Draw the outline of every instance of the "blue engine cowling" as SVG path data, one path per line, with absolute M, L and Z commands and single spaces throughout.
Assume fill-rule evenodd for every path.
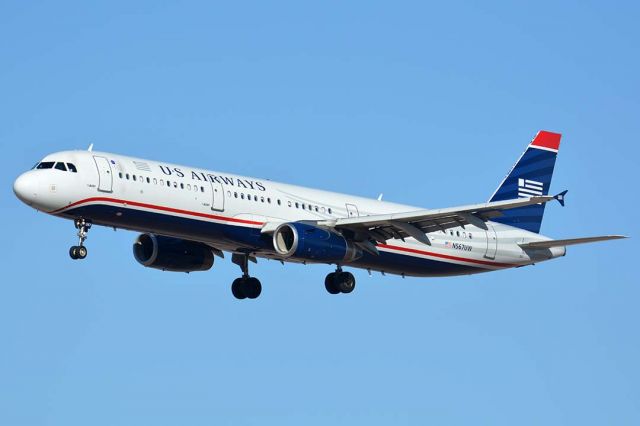
M 143 266 L 158 269 L 165 271 L 184 272 L 204 271 L 208 270 L 213 266 L 214 260 L 213 253 L 210 247 L 203 243 L 162 236 L 151 234 L 140 234 L 133 245 L 133 251 L 135 259 Z
M 298 222 L 285 223 L 276 228 L 273 237 L 273 245 L 277 253 L 285 257 L 318 262 L 327 262 L 331 263 L 345 261 L 352 261 L 358 258 L 362 255 L 362 251 L 340 234 L 332 230 L 318 227 L 309 224 Z

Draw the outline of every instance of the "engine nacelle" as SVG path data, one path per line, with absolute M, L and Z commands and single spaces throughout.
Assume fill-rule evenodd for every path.
M 203 243 L 162 236 L 151 234 L 140 234 L 133 245 L 133 253 L 136 260 L 143 266 L 158 269 L 165 271 L 184 272 L 204 271 L 208 270 L 213 266 L 214 260 L 213 252 L 209 246 Z
M 290 257 L 305 260 L 320 262 L 331 262 L 352 261 L 362 256 L 362 251 L 340 234 L 328 229 L 322 228 L 307 224 L 298 222 L 285 223 L 277 227 L 273 236 L 273 245 L 277 253 L 285 257 Z

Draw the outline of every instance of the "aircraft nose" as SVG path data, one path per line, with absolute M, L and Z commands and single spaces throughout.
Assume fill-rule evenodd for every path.
M 34 201 L 37 196 L 37 181 L 35 176 L 31 173 L 27 172 L 19 176 L 15 181 L 13 185 L 13 190 L 17 197 L 26 204 L 31 205 Z

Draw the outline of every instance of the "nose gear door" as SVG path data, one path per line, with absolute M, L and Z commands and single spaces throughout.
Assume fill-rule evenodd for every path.
M 99 177 L 98 190 L 102 192 L 112 192 L 113 178 L 112 173 L 111 166 L 108 159 L 104 157 L 98 156 L 93 157 L 97 167 Z

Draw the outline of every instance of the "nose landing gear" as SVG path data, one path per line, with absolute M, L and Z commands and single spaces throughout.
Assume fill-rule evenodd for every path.
M 91 227 L 91 222 L 87 221 L 83 218 L 79 218 L 74 220 L 74 225 L 78 231 L 77 235 L 79 239 L 79 242 L 77 246 L 72 246 L 69 250 L 69 254 L 72 259 L 76 260 L 80 260 L 85 259 L 88 253 L 87 249 L 84 245 L 84 241 L 88 238 L 87 237 L 88 232 Z

